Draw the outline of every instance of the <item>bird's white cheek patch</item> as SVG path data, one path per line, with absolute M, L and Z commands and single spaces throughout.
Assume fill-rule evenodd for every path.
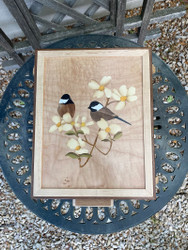
M 60 99 L 59 104 L 64 104 L 68 102 L 68 99 Z
M 97 104 L 96 106 L 92 107 L 94 109 L 98 111 L 102 108 L 103 108 L 103 105 L 101 104 Z

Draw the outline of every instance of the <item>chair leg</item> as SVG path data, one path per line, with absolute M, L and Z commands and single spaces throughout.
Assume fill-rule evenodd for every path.
M 3 31 L 4 30 L 0 29 L 0 44 L 8 53 L 12 58 L 13 56 L 13 58 L 19 66 L 22 66 L 24 62 L 23 60 L 14 50 L 12 43 Z
M 137 43 L 141 45 L 143 45 L 143 43 L 147 34 L 147 29 L 150 21 L 151 13 L 152 15 L 153 6 L 155 2 L 155 0 L 144 0 L 143 6 L 142 9 L 142 23 L 138 33 L 138 39 Z
M 116 36 L 122 36 L 123 34 L 124 27 L 125 13 L 127 0 L 118 0 L 117 3 L 117 7 L 116 22 Z
M 16 20 L 22 30 L 27 38 L 34 49 L 39 49 L 40 47 L 40 38 L 41 36 L 39 31 L 38 28 L 33 20 L 31 15 L 28 10 L 26 5 L 25 5 L 24 1 L 20 2 L 22 1 L 13 0 L 15 1 L 9 0 L 3 0 L 9 10 L 13 16 Z

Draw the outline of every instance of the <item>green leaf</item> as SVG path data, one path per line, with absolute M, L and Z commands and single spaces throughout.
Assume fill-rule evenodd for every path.
M 76 135 L 74 131 L 69 131 L 64 134 L 68 135 Z
M 85 133 L 81 130 L 79 130 L 78 129 L 77 134 L 83 134 Z
M 68 156 L 74 159 L 78 159 L 79 157 L 76 153 L 72 152 L 67 153 L 65 156 Z
M 107 142 L 111 142 L 110 141 L 109 139 L 105 139 L 101 141 Z
M 118 132 L 114 135 L 113 139 L 115 140 L 119 139 L 122 135 L 122 132 Z
M 79 154 L 79 157 L 84 157 L 88 158 L 92 157 L 92 155 L 87 153 L 82 153 L 84 154 Z

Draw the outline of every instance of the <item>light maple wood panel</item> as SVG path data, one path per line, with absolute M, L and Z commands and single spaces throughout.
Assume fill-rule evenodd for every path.
M 38 118 L 42 124 L 36 123 L 41 127 L 40 131 L 44 135 L 36 141 L 40 144 L 42 139 L 41 165 L 37 168 L 41 175 L 38 177 L 42 189 L 60 189 L 65 190 L 70 189 L 85 189 L 90 190 L 95 189 L 99 190 L 110 189 L 121 189 L 127 189 L 144 190 L 146 187 L 146 174 L 149 170 L 149 179 L 148 190 L 152 188 L 153 182 L 153 175 L 152 160 L 153 154 L 151 142 L 152 142 L 151 119 L 151 103 L 146 101 L 150 99 L 150 73 L 143 75 L 143 62 L 149 67 L 148 51 L 146 50 L 146 57 L 144 60 L 144 52 L 141 48 L 137 50 L 108 50 L 88 51 L 65 51 L 38 51 L 38 58 L 41 52 L 44 61 L 40 61 L 43 65 L 43 80 L 38 73 L 38 79 L 44 83 L 37 82 L 37 85 L 42 84 L 44 89 L 41 103 L 42 105 L 42 113 L 38 112 Z M 131 103 L 127 103 L 126 107 L 121 111 L 116 111 L 117 115 L 130 122 L 132 127 L 116 119 L 109 121 L 110 124 L 114 123 L 120 125 L 122 129 L 123 135 L 120 139 L 114 142 L 110 153 L 106 156 L 102 155 L 95 149 L 89 162 L 85 167 L 79 168 L 78 160 L 69 158 L 65 154 L 71 151 L 67 146 L 67 141 L 72 137 L 61 134 L 57 131 L 51 134 L 49 132 L 50 125 L 53 125 L 52 116 L 57 115 L 57 108 L 60 97 L 67 92 L 70 95 L 76 106 L 76 111 L 75 115 L 86 116 L 88 121 L 91 120 L 88 107 L 93 98 L 94 91 L 88 87 L 89 81 L 93 79 L 99 83 L 103 76 L 111 76 L 112 80 L 108 87 L 112 89 L 117 88 L 124 84 L 128 87 L 134 86 L 136 89 L 137 101 Z M 88 137 L 89 141 L 93 142 L 95 138 L 98 127 L 95 125 L 90 127 L 91 134 Z M 98 140 L 97 145 L 104 152 L 108 150 L 109 143 Z M 110 104 L 109 108 L 115 113 L 115 104 Z M 148 139 L 149 144 L 146 151 L 144 142 Z M 144 92 L 144 99 L 143 96 L 143 85 L 149 89 Z M 105 99 L 95 99 L 105 104 Z M 39 64 L 36 70 L 40 71 Z M 146 109 L 146 113 L 144 115 L 144 109 Z M 147 156 L 147 166 L 145 165 Z M 105 197 L 101 193 L 100 197 Z
M 75 188 L 144 188 L 143 178 L 144 174 L 143 149 L 142 101 L 141 83 L 142 79 L 141 58 L 127 58 L 119 57 L 114 58 L 110 57 L 106 58 L 95 57 L 91 58 L 52 58 L 45 59 L 45 65 L 46 71 L 44 85 L 45 85 L 44 100 L 44 135 L 43 162 L 43 187 L 55 187 L 64 188 L 68 187 Z M 69 93 L 76 105 L 76 111 L 75 115 L 85 116 L 90 120 L 90 112 L 87 108 L 92 100 L 94 91 L 87 86 L 91 78 L 100 81 L 104 75 L 110 75 L 112 78 L 111 88 L 118 88 L 123 84 L 136 87 L 138 98 L 137 102 L 128 103 L 126 109 L 117 114 L 131 122 L 132 127 L 115 119 L 109 122 L 118 124 L 122 127 L 123 135 L 119 141 L 114 142 L 112 150 L 107 156 L 101 155 L 101 153 L 95 150 L 92 157 L 87 165 L 82 169 L 79 168 L 78 161 L 64 155 L 71 150 L 66 147 L 67 140 L 70 136 L 60 135 L 58 131 L 53 134 L 49 134 L 48 130 L 52 123 L 51 118 L 56 112 L 59 99 L 64 93 Z M 98 145 L 104 152 L 108 150 L 109 143 L 105 142 L 99 142 Z M 90 136 L 90 140 L 94 142 L 97 126 L 91 126 L 93 136 Z M 124 72 L 120 65 L 126 65 Z M 134 183 L 135 178 L 139 181 Z M 54 100 L 53 104 L 50 100 Z

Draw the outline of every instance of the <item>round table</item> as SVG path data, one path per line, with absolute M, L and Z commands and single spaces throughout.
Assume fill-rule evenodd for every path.
M 170 69 L 160 58 L 153 54 L 152 57 L 153 68 L 155 72 L 153 75 L 154 121 L 154 132 L 156 177 L 159 181 L 156 187 L 157 196 L 156 200 L 151 201 L 147 200 L 116 200 L 113 207 L 109 208 L 83 207 L 85 208 L 73 207 L 72 200 L 56 199 L 31 199 L 31 177 L 32 155 L 33 110 L 33 75 L 34 57 L 31 57 L 19 70 L 11 81 L 7 88 L 0 105 L 0 129 L 1 135 L 0 146 L 1 150 L 0 155 L 0 162 L 4 175 L 15 194 L 23 203 L 31 211 L 43 219 L 63 229 L 80 233 L 97 234 L 111 233 L 123 230 L 136 225 L 142 222 L 160 210 L 174 195 L 181 185 L 185 177 L 187 170 L 188 158 L 186 138 L 186 123 L 188 119 L 185 113 L 188 109 L 188 103 L 186 93 L 179 81 Z M 103 35 L 86 35 L 66 39 L 53 44 L 48 48 L 93 48 L 138 47 L 137 44 L 122 38 Z

